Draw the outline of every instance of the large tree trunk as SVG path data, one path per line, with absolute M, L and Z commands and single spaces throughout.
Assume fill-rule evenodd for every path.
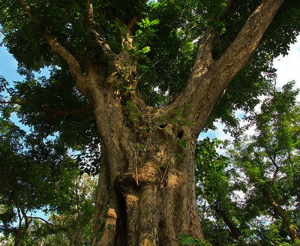
M 141 150 L 136 151 L 137 157 L 133 156 L 128 162 L 114 163 L 120 167 L 117 174 L 110 174 L 110 167 L 109 156 L 113 154 L 105 148 L 102 153 L 99 186 L 96 202 L 96 214 L 94 220 L 95 227 L 94 230 L 93 245 L 178 245 L 177 238 L 179 234 L 188 234 L 201 239 L 203 238 L 198 218 L 194 188 L 194 173 L 186 170 L 193 170 L 193 146 L 184 152 L 189 154 L 182 160 L 174 162 L 174 153 L 172 153 L 172 147 L 165 144 L 163 139 L 160 144 L 152 144 L 152 150 L 147 151 Z M 121 167 L 128 165 L 129 168 L 121 172 Z M 114 180 L 109 179 L 114 176 Z M 183 168 L 190 166 L 192 168 Z
M 177 239 L 179 234 L 188 234 L 197 238 L 203 239 L 198 216 L 195 196 L 194 165 L 194 157 L 195 139 L 191 139 L 188 127 L 184 126 L 182 119 L 187 113 L 183 110 L 173 115 L 159 115 L 154 108 L 143 106 L 137 93 L 123 97 L 119 97 L 118 88 L 109 87 L 106 83 L 99 83 L 103 78 L 95 78 L 97 85 L 93 90 L 94 96 L 95 114 L 102 140 L 101 159 L 99 183 L 96 201 L 96 211 L 94 219 L 93 245 L 178 245 Z

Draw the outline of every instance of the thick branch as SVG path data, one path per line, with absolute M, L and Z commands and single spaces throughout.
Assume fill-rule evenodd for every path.
M 219 60 L 215 61 L 211 61 L 211 53 L 213 38 L 213 32 L 208 32 L 204 37 L 203 45 L 198 53 L 197 59 L 204 59 L 204 62 L 196 60 L 194 68 L 186 87 L 174 102 L 164 110 L 164 114 L 171 114 L 174 109 L 185 106 L 187 104 L 191 104 L 191 109 L 194 113 L 192 120 L 196 122 L 196 124 L 193 129 L 193 132 L 197 137 L 203 126 L 206 120 L 219 97 L 227 87 L 230 82 L 245 65 L 257 47 L 267 28 L 273 19 L 276 13 L 284 1 L 285 0 L 263 0 L 261 5 L 251 14 L 235 40 L 227 49 Z
M 239 229 L 234 223 L 230 217 L 228 217 L 226 213 L 220 209 L 218 209 L 215 205 L 214 208 L 217 214 L 223 219 L 225 223 L 229 228 L 233 238 L 237 240 L 237 241 L 240 240 L 242 241 L 242 245 L 245 245 L 241 231 Z
M 44 36 L 46 40 L 50 46 L 53 50 L 55 52 L 65 60 L 68 64 L 73 77 L 76 83 L 83 79 L 83 76 L 81 68 L 78 62 L 75 57 L 60 44 L 53 38 L 47 30 L 44 31 Z
M 135 15 L 132 19 L 127 26 L 126 30 L 127 34 L 132 35 L 133 31 L 134 28 L 139 16 L 137 15 Z
M 191 85 L 197 82 L 197 77 L 201 78 L 200 77 L 207 72 L 208 69 L 213 62 L 213 56 L 212 54 L 213 50 L 215 41 L 216 43 L 217 34 L 216 29 L 215 31 L 213 27 L 208 27 L 204 33 L 203 37 L 201 40 L 198 50 L 197 57 L 196 57 L 193 69 L 191 76 L 194 79 L 191 81 Z M 232 5 L 233 0 L 227 0 L 226 3 L 227 3 L 227 7 L 225 8 L 224 13 L 228 12 Z
M 199 78 L 208 71 L 208 69 L 212 63 L 213 61 L 212 52 L 216 36 L 216 32 L 212 29 L 214 28 L 209 27 L 205 32 L 200 44 L 199 47 L 197 55 L 191 76 L 193 79 L 191 80 L 191 84 L 194 85 L 197 81 L 196 77 L 197 78 Z
M 233 43 L 232 43 L 219 60 L 217 65 L 221 70 L 224 77 L 227 83 L 221 82 L 218 84 L 225 89 L 225 88 L 233 77 L 242 69 L 249 59 L 257 47 L 267 28 L 273 19 L 278 10 L 284 1 L 285 0 L 264 0 L 260 6 L 252 13 L 246 22 L 244 26 Z
M 80 81 L 79 80 L 83 78 L 81 68 L 78 62 L 75 57 L 60 44 L 51 36 L 49 31 L 45 27 L 44 33 L 44 37 L 54 52 L 55 52 L 65 60 L 68 64 L 73 77 L 76 83 Z M 35 18 L 28 5 L 25 0 L 19 0 L 20 3 L 25 11 L 32 22 L 34 24 L 37 26 L 41 26 L 43 24 Z

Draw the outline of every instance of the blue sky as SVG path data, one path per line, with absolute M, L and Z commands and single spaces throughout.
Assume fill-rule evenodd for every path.
M 4 76 L 6 79 L 6 80 L 10 82 L 15 81 L 22 80 L 22 78 L 17 72 L 18 63 L 17 62 L 10 53 L 8 53 L 7 49 L 5 49 L 2 45 L 0 48 L 0 75 Z

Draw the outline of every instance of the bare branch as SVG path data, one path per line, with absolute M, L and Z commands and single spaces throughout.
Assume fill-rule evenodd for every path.
M 50 225 L 54 227 L 55 227 L 55 225 L 48 221 L 42 218 L 33 216 L 26 216 L 31 219 L 35 219 L 40 220 L 44 222 L 48 225 Z

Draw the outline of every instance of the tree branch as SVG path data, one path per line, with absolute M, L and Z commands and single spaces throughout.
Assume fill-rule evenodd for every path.
M 139 17 L 138 15 L 135 15 L 132 19 L 127 26 L 126 31 L 127 34 L 132 35 L 133 31 L 133 29 Z
M 105 43 L 103 39 L 101 37 L 100 33 L 99 33 L 93 28 L 91 27 L 95 25 L 94 19 L 94 15 L 93 4 L 88 0 L 86 0 L 86 7 L 87 11 L 86 20 L 88 24 L 88 28 L 87 26 L 88 31 L 94 35 L 95 37 L 96 43 L 103 49 L 106 54 L 106 55 L 110 55 L 114 54 L 111 49 L 109 45 Z
M 31 219 L 35 219 L 40 220 L 46 223 L 47 224 L 52 226 L 55 227 L 55 225 L 44 219 L 39 217 L 31 216 L 26 216 Z
M 216 33 L 213 29 L 212 27 L 208 27 L 204 34 L 198 49 L 198 51 L 191 76 L 193 79 L 191 82 L 192 86 L 193 85 L 197 82 L 197 78 L 201 77 L 202 75 L 206 73 L 213 62 L 212 52 L 213 50 L 214 44 L 216 37 Z
M 36 25 L 40 25 L 41 24 L 38 20 L 37 21 L 34 17 L 30 9 L 25 0 L 19 0 L 19 1 L 22 6 L 22 7 L 32 22 Z
M 214 205 L 212 205 L 217 214 L 222 218 L 224 222 L 228 227 L 231 233 L 233 238 L 237 240 L 237 241 L 240 240 L 242 245 L 246 245 L 245 240 L 244 242 L 242 234 L 240 230 L 237 226 L 236 226 L 234 222 L 228 215 L 228 214 L 221 209 Z
M 211 54 L 214 36 L 212 31 L 207 31 L 204 35 L 202 43 L 200 45 L 197 57 L 193 71 L 187 83 L 186 87 L 173 103 L 163 110 L 162 114 L 171 114 L 174 109 L 190 104 L 193 112 L 192 120 L 196 123 L 192 130 L 196 137 L 203 127 L 211 111 L 219 97 L 228 86 L 230 82 L 245 65 L 257 47 L 262 37 L 284 0 L 263 0 L 261 4 L 249 17 L 238 35 L 232 44 L 226 50 L 219 60 L 212 61 Z M 199 59 L 205 59 L 200 62 Z
M 54 113 L 55 117 L 60 116 L 78 115 L 86 113 L 86 112 L 91 110 L 94 107 L 90 104 L 87 105 L 80 108 L 71 109 L 67 110 L 59 110 L 44 106 L 42 106 L 42 108 L 44 111 L 48 111 Z
M 208 71 L 208 69 L 213 62 L 213 58 L 212 51 L 213 53 L 214 44 L 216 41 L 218 35 L 217 34 L 215 29 L 214 31 L 214 28 L 209 26 L 204 33 L 203 38 L 202 38 L 199 46 L 197 55 L 195 61 L 192 74 L 191 73 L 191 77 L 194 77 L 193 81 L 194 83 L 198 80 L 194 79 L 197 77 L 200 77 Z M 230 9 L 232 5 L 233 1 L 234 0 L 227 0 L 226 2 L 227 6 L 224 10 L 224 13 L 227 13 Z
M 257 47 L 266 30 L 273 19 L 284 0 L 263 0 L 262 4 L 250 15 L 244 26 L 232 44 L 228 48 L 219 60 L 217 66 L 223 72 L 224 76 L 224 80 L 229 81 L 226 83 L 218 83 L 222 88 L 223 91 L 229 83 L 232 78 L 243 68 Z
M 53 38 L 47 30 L 47 28 L 44 32 L 44 36 L 46 40 L 50 46 L 53 50 L 55 52 L 65 60 L 68 64 L 72 75 L 76 83 L 83 79 L 83 76 L 81 68 L 78 62 L 75 57 Z
M 264 189 L 263 192 L 263 194 L 265 198 L 269 204 L 279 216 L 282 220 L 285 228 L 287 230 L 292 241 L 293 242 L 297 240 L 298 240 L 298 234 L 297 229 L 291 220 L 288 211 L 285 210 L 281 205 L 277 203 L 273 197 L 268 189 Z
M 26 101 L 21 101 L 13 100 L 11 101 L 0 101 L 0 104 L 11 104 L 24 105 L 29 103 Z
M 54 52 L 55 52 L 65 60 L 68 64 L 73 77 L 76 83 L 83 78 L 83 76 L 81 68 L 78 62 L 75 57 L 53 38 L 47 28 L 45 26 L 44 31 L 44 37 Z M 42 26 L 42 23 L 35 18 L 28 5 L 25 0 L 19 0 L 19 1 L 22 6 L 22 7 L 34 25 L 38 26 Z
M 61 116 L 78 115 L 83 114 L 93 109 L 93 105 L 92 104 L 88 104 L 84 106 L 79 108 L 75 108 L 66 110 L 63 110 L 55 109 L 45 106 L 40 107 L 45 111 L 51 112 L 54 113 L 55 116 L 53 117 Z M 13 100 L 11 101 L 0 101 L 0 104 L 8 104 L 25 105 L 30 103 L 27 101 L 23 101 Z

